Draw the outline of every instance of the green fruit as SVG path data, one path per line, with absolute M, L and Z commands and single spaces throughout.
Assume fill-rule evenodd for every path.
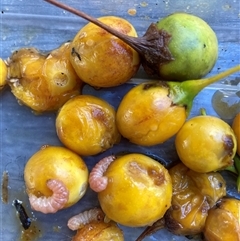
M 168 47 L 174 59 L 173 61 L 159 65 L 159 73 L 164 79 L 171 80 L 182 81 L 192 79 L 198 79 L 206 75 L 212 69 L 216 62 L 218 55 L 218 41 L 215 33 L 209 25 L 205 21 L 198 17 L 190 14 L 184 13 L 174 13 L 160 20 L 157 24 L 157 28 L 165 31 L 172 36 L 168 44 Z

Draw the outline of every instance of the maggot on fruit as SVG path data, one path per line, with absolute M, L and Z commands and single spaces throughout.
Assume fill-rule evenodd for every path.
M 73 152 L 66 148 L 58 146 L 50 146 L 46 145 L 30 157 L 25 166 L 24 171 L 24 177 L 26 188 L 30 203 L 33 209 L 44 213 L 54 213 L 64 208 L 70 207 L 80 200 L 84 195 L 87 189 L 88 183 L 87 184 L 88 176 L 88 169 L 82 158 Z
M 101 208 L 108 218 L 122 225 L 133 227 L 139 227 L 151 224 L 162 217 L 170 206 L 172 194 L 172 184 L 170 176 L 167 169 L 162 165 L 160 163 L 145 155 L 136 153 L 134 153 L 116 157 L 110 156 L 103 159 L 94 167 L 90 173 L 89 180 L 90 187 L 95 191 L 98 192 L 98 197 Z
M 80 11 L 54 0 L 45 0 L 45 1 L 75 14 L 87 20 L 104 29 L 113 35 L 117 37 L 126 43 L 138 52 L 142 59 L 143 66 L 147 73 L 155 74 L 170 80 L 181 81 L 188 79 L 197 79 L 207 74 L 213 67 L 217 59 L 218 53 L 218 43 L 216 35 L 209 25 L 205 21 L 198 17 L 187 13 L 176 13 L 166 17 L 156 23 L 152 23 L 147 30 L 143 37 L 132 37 L 125 34 L 112 28 L 100 21 Z

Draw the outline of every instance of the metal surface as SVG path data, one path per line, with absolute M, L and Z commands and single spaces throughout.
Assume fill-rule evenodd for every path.
M 8 204 L 1 203 L 0 216 L 0 240 L 15 241 L 20 240 L 22 228 L 12 204 L 13 200 L 17 199 L 22 200 L 28 214 L 33 220 L 40 231 L 40 236 L 37 240 L 56 240 L 60 241 L 69 240 L 75 234 L 66 227 L 67 220 L 73 215 L 98 205 L 96 194 L 89 189 L 84 197 L 77 204 L 72 207 L 54 214 L 45 215 L 40 213 L 31 211 L 25 191 L 23 176 L 24 165 L 31 156 L 44 144 L 61 145 L 56 135 L 55 128 L 55 114 L 51 113 L 38 116 L 34 115 L 27 107 L 19 105 L 7 87 L 0 95 L 0 172 L 9 171 L 9 200 Z M 65 0 L 64 2 L 82 10 L 96 17 L 107 15 L 114 15 L 124 17 L 132 23 L 140 36 L 144 34 L 150 24 L 171 13 L 178 11 L 192 13 L 206 20 L 215 31 L 219 41 L 219 58 L 214 68 L 209 75 L 212 75 L 240 63 L 240 6 L 238 0 L 201 0 L 189 1 L 181 0 L 177 1 L 171 0 L 160 1 L 154 0 L 143 1 L 135 0 L 130 1 L 118 0 L 107 0 L 103 1 L 91 0 Z M 87 23 L 86 21 L 40 0 L 1 0 L 1 47 L 1 58 L 7 58 L 14 50 L 27 46 L 33 46 L 41 50 L 46 51 L 56 48 L 62 43 L 73 38 L 79 29 Z M 109 154 L 123 152 L 138 152 L 145 153 L 157 159 L 167 166 L 169 166 L 176 161 L 177 157 L 172 139 L 163 144 L 151 147 L 141 147 L 131 144 L 124 139 L 120 144 L 97 156 L 84 158 L 90 170 L 97 161 Z M 208 114 L 218 116 L 211 104 L 212 97 L 216 90 L 230 90 L 234 92 L 239 91 L 239 84 L 240 75 L 237 73 L 205 89 L 195 98 L 190 117 L 198 115 L 201 107 L 206 108 Z M 83 93 L 93 94 L 106 100 L 116 108 L 124 94 L 133 86 L 130 82 L 138 82 L 147 79 L 146 74 L 140 69 L 138 74 L 127 84 L 114 88 L 96 90 L 86 85 Z M 165 230 L 161 230 L 145 240 L 189 240 L 184 237 L 176 237 Z M 123 227 L 126 241 L 134 241 L 144 228 L 131 228 Z M 223 173 L 227 180 L 228 194 L 240 198 L 236 191 L 234 176 Z M 132 9 L 136 10 L 136 14 L 131 16 Z

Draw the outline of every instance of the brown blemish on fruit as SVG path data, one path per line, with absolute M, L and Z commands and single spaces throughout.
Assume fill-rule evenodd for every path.
M 105 113 L 102 109 L 94 107 L 91 112 L 93 117 L 97 120 L 103 123 L 103 124 L 107 123 L 107 119 Z
M 233 139 L 231 135 L 225 135 L 222 137 L 224 148 L 228 153 L 228 154 L 230 157 L 233 153 L 234 143 Z
M 150 168 L 146 171 L 148 171 L 148 174 L 154 182 L 154 184 L 158 186 L 162 185 L 165 181 L 165 177 L 164 172 L 160 172 L 152 168 Z

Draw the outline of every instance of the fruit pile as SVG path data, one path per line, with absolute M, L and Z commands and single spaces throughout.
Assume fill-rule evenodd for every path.
M 216 34 L 206 22 L 194 15 L 183 13 L 174 13 L 149 26 L 144 37 L 137 37 L 137 32 L 129 22 L 119 17 L 109 16 L 95 19 L 77 10 L 52 0 L 47 0 L 51 3 L 85 18 L 91 22 L 82 28 L 73 39 L 48 53 L 44 53 L 34 48 L 22 48 L 16 51 L 6 60 L 1 59 L 0 88 L 9 85 L 12 93 L 19 102 L 27 106 L 35 113 L 56 112 L 56 133 L 63 146 L 44 146 L 27 161 L 24 171 L 24 177 L 27 195 L 32 209 L 46 214 L 59 212 L 78 203 L 89 188 L 98 193 L 99 207 L 70 218 L 67 226 L 78 233 L 72 240 L 125 240 L 118 224 L 130 227 L 148 227 L 137 240 L 141 240 L 147 235 L 164 227 L 173 233 L 179 235 L 196 235 L 202 233 L 206 240 L 240 240 L 240 201 L 226 196 L 226 183 L 219 170 L 230 170 L 236 175 L 237 187 L 240 192 L 240 148 L 240 112 L 235 118 L 231 126 L 219 118 L 207 115 L 203 110 L 198 117 L 189 118 L 194 98 L 203 88 L 235 72 L 240 71 L 240 64 L 215 76 L 205 77 L 214 66 L 218 56 L 218 43 Z M 135 153 L 112 155 L 96 161 L 96 165 L 90 171 L 83 158 L 103 153 L 119 143 L 122 137 L 139 146 L 160 145 L 174 136 L 175 146 L 180 163 L 169 169 L 146 154 Z M 133 86 L 122 99 L 117 109 L 101 98 L 91 95 L 82 95 L 82 86 L 88 85 L 98 88 L 114 87 L 127 82 L 136 74 L 141 65 L 148 75 L 156 77 L 161 80 L 147 81 Z M 227 224 L 221 229 L 215 225 L 218 219 L 227 219 Z

